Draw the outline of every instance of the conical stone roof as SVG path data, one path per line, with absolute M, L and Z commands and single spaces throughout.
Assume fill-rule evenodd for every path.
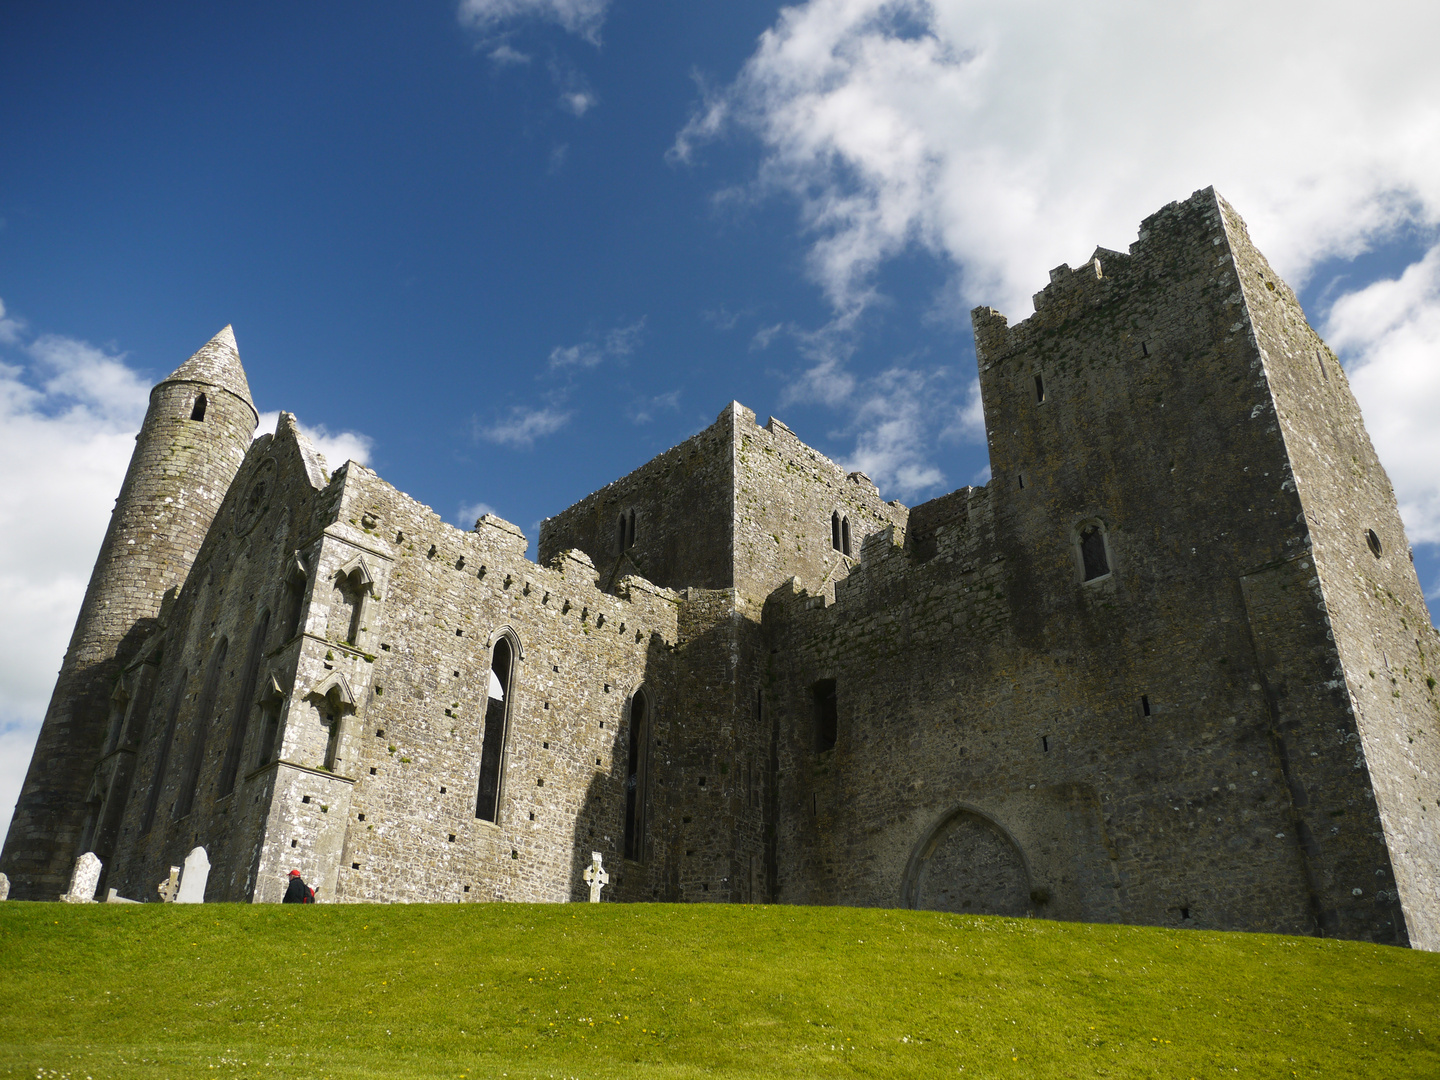
M 247 380 L 239 355 L 232 327 L 227 325 L 206 344 L 162 382 L 188 381 L 224 389 L 238 397 L 255 411 Z

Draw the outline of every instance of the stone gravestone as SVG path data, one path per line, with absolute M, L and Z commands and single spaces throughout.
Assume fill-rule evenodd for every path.
M 168 879 L 158 884 L 157 891 L 163 902 L 174 902 L 178 890 L 180 867 L 171 865 Z
M 176 903 L 203 903 L 205 890 L 210 869 L 210 863 L 204 847 L 196 847 L 186 857 L 176 898 Z
M 86 903 L 93 902 L 103 864 L 93 852 L 87 852 L 77 859 L 68 891 L 59 898 L 63 901 L 73 903 Z
M 609 877 L 602 865 L 602 854 L 598 852 L 592 852 L 592 865 L 585 870 L 583 877 L 589 888 L 589 903 L 600 903 L 601 894 L 601 888 L 608 883 Z
M 9 885 L 8 876 L 0 872 L 0 901 L 8 899 Z

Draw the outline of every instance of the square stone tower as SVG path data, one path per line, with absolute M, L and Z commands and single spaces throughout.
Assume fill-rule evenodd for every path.
M 1036 314 L 1013 328 L 992 309 L 976 309 L 974 320 L 997 503 L 1006 533 L 1030 539 L 1008 553 L 1018 564 L 1013 602 L 1018 635 L 1043 650 L 1083 644 L 1060 636 L 1080 634 L 1132 671 L 1142 710 L 1202 714 L 1224 701 L 1244 721 L 1247 692 L 1263 696 L 1267 731 L 1288 795 L 1294 842 L 1317 926 L 1323 933 L 1386 939 L 1387 910 L 1395 940 L 1440 948 L 1440 811 L 1430 778 L 1440 766 L 1440 707 L 1424 676 L 1436 643 L 1389 482 L 1373 450 L 1342 368 L 1306 320 L 1295 296 L 1251 243 L 1241 218 L 1210 188 L 1147 218 L 1128 254 L 1099 249 L 1081 268 L 1059 267 L 1035 300 Z

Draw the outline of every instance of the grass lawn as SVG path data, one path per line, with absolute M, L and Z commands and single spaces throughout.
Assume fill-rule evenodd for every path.
M 0 903 L 0 1076 L 59 1078 L 154 1077 L 579 1077 L 1195 1077 L 1440 1078 L 1440 955 L 1329 940 L 969 917 L 891 910 L 703 905 L 72 905 Z

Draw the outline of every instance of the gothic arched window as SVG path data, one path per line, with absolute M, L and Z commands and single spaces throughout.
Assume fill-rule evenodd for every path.
M 176 685 L 161 735 L 161 741 L 140 828 L 141 835 L 148 834 L 153 825 L 168 763 L 179 713 L 188 679 L 188 673 L 183 671 Z
M 625 795 L 624 858 L 642 862 L 644 855 L 646 815 L 648 804 L 648 749 L 651 742 L 651 712 L 648 696 L 644 690 L 637 690 L 632 699 L 630 709 Z
M 219 685 L 228 651 L 228 638 L 222 637 L 215 647 L 197 708 L 193 716 L 191 744 L 185 769 L 183 773 L 173 816 L 175 820 L 186 817 L 192 809 L 201 771 L 208 734 L 216 706 Z
M 269 610 L 264 610 L 252 633 L 238 696 L 236 700 L 229 741 L 218 787 L 218 796 L 230 795 L 234 788 L 251 711 L 254 705 L 260 664 L 263 655 L 271 617 Z
M 509 721 L 512 712 L 516 650 L 513 640 L 508 633 L 500 636 L 493 646 L 488 684 L 475 817 L 481 820 L 493 822 L 498 820 L 505 745 Z

